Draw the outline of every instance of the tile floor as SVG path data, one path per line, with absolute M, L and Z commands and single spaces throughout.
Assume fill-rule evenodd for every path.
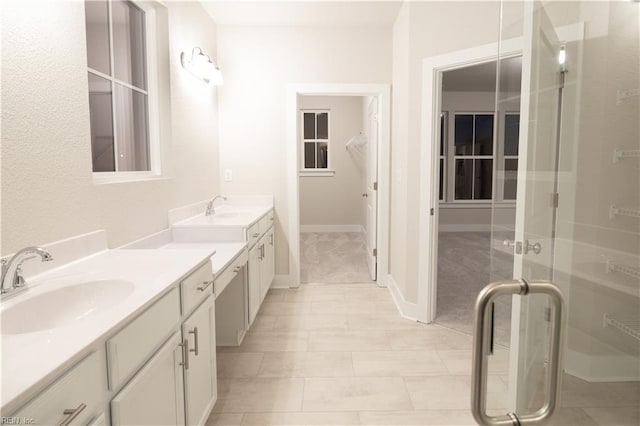
M 372 284 L 335 284 L 330 286 L 304 285 L 298 289 L 270 290 L 256 320 L 241 347 L 218 347 L 218 400 L 206 425 L 475 425 L 469 412 L 470 362 L 471 337 L 438 325 L 425 325 L 400 318 L 387 290 Z M 565 402 L 553 425 L 638 425 L 640 418 L 639 403 L 640 387 L 639 383 L 589 385 L 568 375 L 565 384 Z M 491 358 L 488 405 L 494 412 L 502 412 L 506 402 L 508 353 L 502 349 Z

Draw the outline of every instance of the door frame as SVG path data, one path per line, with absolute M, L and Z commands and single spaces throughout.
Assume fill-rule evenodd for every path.
M 287 239 L 289 243 L 289 287 L 300 287 L 300 256 L 299 163 L 300 148 L 298 138 L 298 96 L 356 96 L 363 97 L 370 96 L 377 97 L 379 109 L 379 133 L 377 155 L 378 174 L 377 178 L 378 186 L 377 223 L 376 227 L 377 235 L 377 284 L 382 287 L 389 273 L 388 259 L 389 253 L 389 198 L 391 110 L 391 88 L 389 84 L 289 84 L 286 90 L 286 153 L 288 196 L 288 219 L 289 223 Z
M 418 272 L 418 294 L 417 319 L 422 322 L 429 323 L 433 322 L 436 316 L 437 298 L 437 272 L 439 216 L 439 190 L 437 185 L 440 171 L 439 139 L 440 125 L 439 115 L 442 103 L 442 76 L 444 72 L 498 60 L 499 53 L 504 57 L 522 55 L 522 38 L 514 38 L 501 43 L 491 43 L 423 59 L 422 121 L 421 126 L 419 198 L 419 223 L 418 236 L 419 240 L 418 255 L 420 260 Z

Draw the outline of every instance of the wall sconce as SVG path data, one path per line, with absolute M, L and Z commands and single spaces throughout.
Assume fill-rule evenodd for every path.
M 209 56 L 204 54 L 201 48 L 197 47 L 194 47 L 191 53 L 191 57 L 189 59 L 183 51 L 180 56 L 182 67 L 196 77 L 206 83 L 211 83 L 217 86 L 222 84 L 223 80 L 220 68 L 213 64 Z

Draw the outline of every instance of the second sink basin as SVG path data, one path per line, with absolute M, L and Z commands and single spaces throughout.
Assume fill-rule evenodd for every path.
M 133 292 L 134 283 L 123 280 L 98 280 L 81 283 L 60 288 L 28 298 L 2 311 L 1 316 L 1 326 L 2 334 L 19 334 L 36 332 L 66 326 L 88 317 L 97 312 L 103 311 L 113 306 Z

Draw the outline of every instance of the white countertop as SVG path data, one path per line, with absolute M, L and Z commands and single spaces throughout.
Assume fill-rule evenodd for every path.
M 208 226 L 215 227 L 219 226 L 226 227 L 232 226 L 239 227 L 250 227 L 269 211 L 274 207 L 269 205 L 252 206 L 244 205 L 240 206 L 230 205 L 222 205 L 215 208 L 215 213 L 208 216 L 201 214 L 179 222 L 172 225 L 172 227 L 197 227 Z
M 203 250 L 207 249 L 215 251 L 215 255 L 211 259 L 214 278 L 222 271 L 246 248 L 247 244 L 243 242 L 196 242 L 192 243 L 182 242 L 172 242 L 157 248 L 160 249 L 176 250 L 195 249 Z
M 2 373 L 1 394 L 3 415 L 9 414 L 28 401 L 33 396 L 31 390 L 35 386 L 43 385 L 90 352 L 107 336 L 111 334 L 157 300 L 171 288 L 178 285 L 179 279 L 207 262 L 214 251 L 208 246 L 203 245 L 189 249 L 171 250 L 168 247 L 164 250 L 107 250 L 32 278 L 29 282 L 29 291 L 1 303 L 3 311 L 26 299 L 50 291 L 87 281 L 116 279 L 129 281 L 134 284 L 133 291 L 117 304 L 63 327 L 30 333 L 2 335 Z

